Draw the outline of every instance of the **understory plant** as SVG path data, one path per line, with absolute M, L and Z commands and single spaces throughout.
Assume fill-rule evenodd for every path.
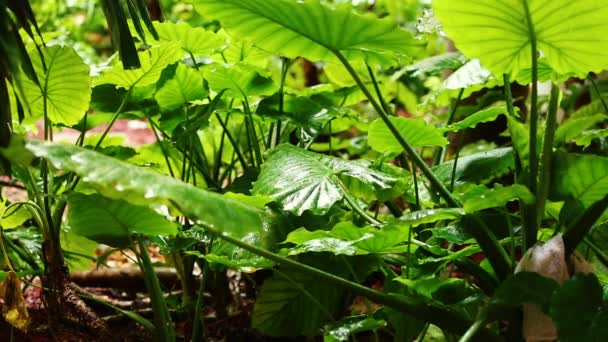
M 358 6 L 351 1 L 235 0 L 192 0 L 189 19 L 155 20 L 144 1 L 100 1 L 117 55 L 86 63 L 81 52 L 54 36 L 8 25 L 21 52 L 9 55 L 27 61 L 21 69 L 13 64 L 2 73 L 3 128 L 10 127 L 11 139 L 2 138 L 3 172 L 11 177 L 1 185 L 26 190 L 27 200 L 1 199 L 5 208 L 0 221 L 7 274 L 43 274 L 48 300 L 60 308 L 66 301 L 89 316 L 89 330 L 107 332 L 104 322 L 82 306 L 67 277 L 66 265 L 75 269 L 91 263 L 85 257 L 99 243 L 112 247 L 109 251 L 132 250 L 151 298 L 154 324 L 134 313 L 125 313 L 165 341 L 176 341 L 173 312 L 185 312 L 189 318 L 187 338 L 204 341 L 207 332 L 203 311 L 206 290 L 221 299 L 227 294 L 226 269 L 245 273 L 256 293 L 250 324 L 257 333 L 271 337 L 323 336 L 326 341 L 344 341 L 361 336 L 402 341 L 435 337 L 446 339 L 513 340 L 545 338 L 567 341 L 597 340 L 606 335 L 606 263 L 608 188 L 606 65 L 608 6 L 594 1 L 517 0 L 497 1 L 434 0 L 430 8 L 422 2 L 376 1 L 374 6 Z M 180 298 L 165 294 L 147 250 L 156 245 L 180 278 Z M 135 147 L 127 146 L 111 129 L 121 119 L 144 121 L 156 142 Z M 54 133 L 70 127 L 78 133 L 74 144 L 53 142 Z M 44 141 L 26 138 L 26 132 L 42 119 Z M 213 308 L 221 315 L 225 307 L 221 302 Z M 101 265 L 109 253 L 95 260 Z

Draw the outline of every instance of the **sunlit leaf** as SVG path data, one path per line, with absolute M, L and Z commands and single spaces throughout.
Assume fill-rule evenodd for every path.
M 219 20 L 224 28 L 235 37 L 248 37 L 263 50 L 280 53 L 290 58 L 303 57 L 313 61 L 334 60 L 333 51 L 341 51 L 349 60 L 376 57 L 381 53 L 400 54 L 409 54 L 419 50 L 422 44 L 389 20 L 381 20 L 371 16 L 357 15 L 348 5 L 332 8 L 317 1 L 263 0 L 197 0 L 195 4 L 197 11 L 201 12 L 206 18 Z
M 525 8 L 529 6 L 531 20 L 538 47 L 550 66 L 559 73 L 563 74 L 573 72 L 583 77 L 590 71 L 599 72 L 608 65 L 608 41 L 599 32 L 608 30 L 608 23 L 605 19 L 608 14 L 608 7 L 602 1 L 590 0 L 573 1 L 563 0 L 539 0 L 531 1 L 507 0 L 498 2 L 491 0 L 472 1 L 466 0 L 435 0 L 433 4 L 434 11 L 448 37 L 453 40 L 457 48 L 469 57 L 480 59 L 482 64 L 498 77 L 504 73 L 516 75 L 521 70 L 531 66 L 531 45 L 532 41 Z
M 56 45 L 42 49 L 42 54 L 46 68 L 45 73 L 39 53 L 35 50 L 30 53 L 32 61 L 40 86 L 28 79 L 22 79 L 23 90 L 31 112 L 31 116 L 28 120 L 34 122 L 43 117 L 46 109 L 46 114 L 51 121 L 71 126 L 79 122 L 88 109 L 91 95 L 91 79 L 89 75 L 89 67 L 83 61 L 73 48 L 67 46 L 63 47 Z
M 239 98 L 260 95 L 271 95 L 279 88 L 265 71 L 256 67 L 242 63 L 230 65 L 214 63 L 206 66 L 203 70 L 204 78 L 209 82 L 209 88 L 219 93 L 220 91 L 225 90 L 225 96 Z
M 181 48 L 188 53 L 195 56 L 204 55 L 210 55 L 221 51 L 225 49 L 228 43 L 226 39 L 220 35 L 199 27 L 193 27 L 186 23 L 175 23 L 168 21 L 163 22 L 154 22 L 154 26 L 159 34 L 160 41 L 178 43 Z
M 439 129 L 432 125 L 428 124 L 423 119 L 411 119 L 400 117 L 391 117 L 390 120 L 409 144 L 413 146 L 446 146 L 447 140 L 443 135 Z M 368 141 L 370 146 L 375 150 L 382 153 L 399 153 L 403 152 L 403 147 L 394 136 L 383 121 L 377 118 L 370 126 L 368 132 Z
M 111 69 L 104 71 L 100 77 L 95 80 L 95 85 L 108 84 L 112 84 L 119 88 L 123 88 L 128 89 L 135 86 L 140 87 L 148 86 L 157 82 L 163 70 L 170 64 L 177 62 L 184 54 L 177 43 L 169 43 L 138 53 L 141 64 L 141 68 L 132 70 L 124 70 L 122 65 L 114 65 Z
M 167 111 L 175 110 L 187 102 L 205 98 L 208 94 L 208 93 L 204 86 L 202 75 L 195 70 L 188 67 L 183 64 L 178 64 L 174 77 L 166 82 L 164 84 L 156 93 L 155 98 L 161 108 Z

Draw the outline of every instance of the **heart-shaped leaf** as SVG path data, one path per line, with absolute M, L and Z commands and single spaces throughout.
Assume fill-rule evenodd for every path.
M 313 61 L 335 60 L 334 52 L 339 51 L 350 60 L 377 57 L 382 53 L 401 54 L 409 54 L 419 50 L 422 46 L 421 42 L 414 39 L 411 34 L 399 28 L 394 22 L 356 14 L 349 5 L 332 8 L 317 1 L 265 0 L 197 0 L 195 4 L 197 11 L 201 12 L 206 18 L 219 20 L 224 28 L 235 37 L 248 37 L 263 50 L 280 53 L 290 58 L 303 57 Z
M 67 46 L 63 47 L 56 45 L 42 49 L 42 54 L 46 68 L 45 72 L 39 53 L 35 49 L 30 55 L 40 86 L 28 79 L 23 80 L 23 90 L 31 112 L 31 116 L 28 120 L 34 122 L 43 117 L 45 108 L 48 118 L 55 123 L 60 123 L 70 126 L 78 123 L 89 108 L 91 93 L 91 80 L 89 74 L 89 67 L 82 60 L 73 48 Z
M 573 73 L 583 77 L 589 72 L 599 72 L 608 65 L 608 42 L 602 32 L 608 31 L 608 5 L 602 1 L 592 0 L 571 1 L 567 0 L 505 0 L 501 1 L 487 0 L 434 0 L 433 5 L 434 11 L 448 37 L 453 40 L 457 48 L 469 57 L 479 58 L 483 66 L 500 78 L 503 73 L 517 75 L 519 71 L 531 67 L 531 47 L 533 36 L 536 40 L 538 49 L 546 58 L 548 65 L 560 74 Z M 529 7 L 529 17 L 525 8 Z
M 183 64 L 178 64 L 174 78 L 169 80 L 159 89 L 155 95 L 155 98 L 159 105 L 163 110 L 170 111 L 177 109 L 185 103 L 193 100 L 202 99 L 207 96 L 208 93 L 204 86 L 202 75 L 197 71 L 190 68 Z

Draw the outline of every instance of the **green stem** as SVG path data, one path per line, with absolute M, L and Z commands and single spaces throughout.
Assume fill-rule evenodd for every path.
M 240 149 L 240 148 L 232 135 L 227 126 L 227 123 L 228 119 L 227 119 L 226 123 L 224 123 L 218 113 L 215 113 L 216 118 L 222 127 L 232 145 L 237 157 L 243 168 L 245 171 L 248 167 L 244 157 Z
M 456 113 L 461 101 L 462 97 L 464 93 L 464 88 L 462 88 L 459 92 L 457 97 L 454 103 L 451 107 L 451 108 L 446 125 L 447 126 L 451 125 L 454 119 Z M 436 165 L 444 162 L 446 158 L 448 149 L 447 148 L 443 148 L 439 148 L 440 153 L 439 154 L 439 158 L 436 162 Z M 445 131 L 444 136 L 447 137 L 449 133 Z M 464 132 L 459 132 L 460 136 L 464 136 Z
M 460 207 L 461 205 L 452 195 L 436 176 L 421 157 L 416 152 L 412 146 L 403 137 L 384 111 L 362 81 L 352 66 L 344 56 L 338 50 L 332 51 L 345 67 L 351 76 L 365 95 L 372 106 L 387 126 L 399 143 L 405 150 L 415 163 L 427 177 L 435 190 L 439 192 L 442 198 L 452 207 Z
M 287 74 L 289 67 L 289 63 L 287 59 L 283 57 L 282 59 L 282 64 L 281 77 L 279 93 L 279 115 L 282 116 L 284 111 L 284 87 Z M 282 124 L 281 120 L 278 120 L 276 127 L 275 139 L 274 146 L 280 145 L 280 140 L 281 128 Z
M 537 144 L 538 110 L 538 55 L 536 34 L 530 11 L 528 0 L 523 1 L 531 47 L 532 67 L 531 71 L 532 75 L 531 108 L 530 112 L 529 151 L 529 176 L 528 187 L 532 194 L 536 197 L 538 193 L 538 165 Z M 537 236 L 538 226 L 536 218 L 537 207 L 535 202 L 528 208 L 527 221 L 526 219 L 527 230 L 524 237 L 525 245 L 528 248 L 535 244 Z
M 344 198 L 351 208 L 360 215 L 360 216 L 371 224 L 375 225 L 379 225 L 382 223 L 381 222 L 372 217 L 362 209 L 359 206 L 356 202 L 356 201 L 348 191 L 344 185 L 342 184 Z
M 479 331 L 483 327 L 485 323 L 485 319 L 477 319 L 470 327 L 466 332 L 459 340 L 459 342 L 468 342 L 472 340 L 476 335 Z
M 127 92 L 123 100 L 111 119 L 110 122 L 102 134 L 100 138 L 96 144 L 93 149 L 93 151 L 97 150 L 99 148 L 116 121 L 123 110 L 132 91 L 133 87 L 131 87 Z
M 436 176 L 421 157 L 417 154 L 413 148 L 404 138 L 375 99 L 362 81 L 352 66 L 344 56 L 339 51 L 335 50 L 333 52 L 342 63 L 355 81 L 391 132 L 412 159 L 418 168 L 420 168 L 430 182 L 434 189 L 438 191 L 450 207 L 462 207 L 462 204 L 456 199 Z M 503 278 L 510 272 L 510 261 L 503 247 L 499 244 L 494 235 L 484 224 L 478 224 L 474 230 L 476 239 L 482 248 L 496 272 Z
M 557 123 L 558 100 L 560 95 L 558 86 L 552 83 L 549 108 L 546 121 L 540 165 L 540 180 L 536 202 L 537 204 L 536 221 L 539 225 L 544 216 L 546 200 L 548 195 L 551 176 L 551 172 L 553 153 L 553 147 L 554 139 Z
M 203 228 L 211 234 L 245 250 L 290 267 L 296 271 L 315 277 L 320 280 L 324 281 L 351 291 L 359 295 L 364 296 L 377 303 L 388 306 L 400 312 L 416 316 L 417 318 L 431 322 L 441 328 L 457 333 L 464 333 L 467 326 L 469 326 L 473 323 L 459 313 L 439 304 L 431 302 L 423 298 L 407 297 L 384 293 L 367 287 L 324 271 L 290 259 L 232 237 L 214 228 L 206 226 Z M 500 341 L 499 337 L 487 329 L 482 329 L 480 333 L 486 341 Z

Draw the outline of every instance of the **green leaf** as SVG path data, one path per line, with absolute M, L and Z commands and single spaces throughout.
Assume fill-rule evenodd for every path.
M 531 192 L 524 186 L 519 184 L 503 187 L 498 184 L 493 189 L 489 189 L 482 193 L 476 193 L 465 201 L 463 207 L 466 213 L 472 213 L 490 208 L 503 207 L 509 202 L 516 199 L 520 199 L 523 203 L 528 204 L 533 203 L 535 199 Z
M 283 267 L 280 273 L 276 273 L 264 281 L 258 294 L 252 316 L 252 327 L 266 335 L 277 337 L 297 336 L 301 335 L 310 336 L 317 335 L 321 327 L 327 322 L 333 320 L 332 316 L 341 308 L 346 294 L 342 289 L 328 284 L 301 272 L 297 272 Z M 345 276 L 343 263 L 339 264 L 325 257 L 323 264 L 316 262 L 315 266 L 334 274 Z M 314 301 L 309 297 L 313 297 Z
M 515 165 L 514 154 L 512 148 L 499 148 L 484 152 L 477 153 L 464 157 L 459 158 L 457 162 L 455 176 L 455 185 L 466 182 L 481 183 L 486 183 L 494 179 L 502 176 L 514 169 Z M 447 184 L 451 181 L 454 160 L 452 160 L 432 168 L 438 179 Z
M 277 86 L 265 71 L 253 66 L 241 63 L 232 65 L 227 65 L 214 63 L 206 66 L 203 70 L 204 78 L 209 82 L 209 88 L 218 93 L 223 90 L 226 90 L 225 95 L 229 97 L 240 98 L 259 95 L 272 95 L 278 88 Z
M 147 207 L 133 205 L 119 199 L 110 199 L 97 194 L 87 195 L 79 193 L 72 193 L 68 199 L 69 210 L 68 217 L 73 232 L 100 243 L 115 247 L 124 247 L 129 246 L 131 234 L 154 235 L 174 235 L 178 232 L 176 222 L 170 222 L 166 218 Z
M 565 200 L 572 196 L 582 203 L 585 208 L 589 207 L 594 203 L 602 199 L 608 192 L 608 158 L 594 155 L 568 154 L 561 152 L 555 155 L 551 190 L 551 200 Z
M 447 140 L 443 135 L 439 129 L 432 125 L 428 124 L 423 119 L 409 119 L 401 117 L 389 117 L 390 121 L 394 124 L 400 133 L 411 146 L 439 146 L 443 147 L 447 144 Z M 381 119 L 376 119 L 370 126 L 368 132 L 368 140 L 370 147 L 381 153 L 399 153 L 403 152 L 403 148 Z
M 199 27 L 193 27 L 186 23 L 175 23 L 167 21 L 165 22 L 154 22 L 154 26 L 158 33 L 160 41 L 178 43 L 181 48 L 186 52 L 195 56 L 206 55 L 211 55 L 223 51 L 228 44 L 227 39 L 218 34 Z
M 498 77 L 502 77 L 503 73 L 517 75 L 519 71 L 531 66 L 531 36 L 524 6 L 529 5 L 530 14 L 538 49 L 546 59 L 550 67 L 560 74 L 573 73 L 583 77 L 589 72 L 601 72 L 608 63 L 608 42 L 599 32 L 608 30 L 608 23 L 605 19 L 608 15 L 608 6 L 595 0 L 583 0 L 574 2 L 566 0 L 537 0 L 533 1 L 507 0 L 498 2 L 489 0 L 474 1 L 464 0 L 435 0 L 433 4 L 434 11 L 448 37 L 453 40 L 458 50 L 470 57 L 479 58 L 482 64 Z
M 6 200 L 0 200 L 0 215 L 2 215 L 0 218 L 0 226 L 4 229 L 9 229 L 16 228 L 22 226 L 25 222 L 31 218 L 31 214 L 29 210 L 23 205 L 19 206 L 14 206 L 7 210 L 5 209 L 7 205 Z
M 567 342 L 572 341 L 601 341 L 607 336 L 608 330 L 606 323 L 608 323 L 608 317 L 606 313 L 608 306 L 606 303 L 602 304 L 603 300 L 603 295 L 602 288 L 596 276 L 592 274 L 582 274 L 578 273 L 555 291 L 551 299 L 551 304 L 550 313 L 557 327 L 559 340 Z
M 140 87 L 151 85 L 157 82 L 163 70 L 170 64 L 177 62 L 183 56 L 183 52 L 176 43 L 169 43 L 138 53 L 141 64 L 141 68 L 132 70 L 127 70 L 123 69 L 122 65 L 116 65 L 112 68 L 103 72 L 101 76 L 95 80 L 95 85 L 108 84 L 112 84 L 119 88 L 129 89 L 135 86 Z
M 283 243 L 291 243 L 297 245 L 286 250 L 287 255 L 295 255 L 310 252 L 328 252 L 337 255 L 341 254 L 346 255 L 383 254 L 388 253 L 402 253 L 407 250 L 407 246 L 403 245 L 403 241 L 407 241 L 409 229 L 402 225 L 396 225 L 392 224 L 386 225 L 379 229 L 375 227 L 357 227 L 351 222 L 340 222 L 329 231 L 321 230 L 309 231 L 304 228 L 297 229 L 289 234 Z
M 485 88 L 491 88 L 500 84 L 502 81 L 494 78 L 489 71 L 483 68 L 477 58 L 469 61 L 450 75 L 441 85 L 438 89 L 430 94 L 427 102 L 439 104 L 448 104 L 450 99 L 456 98 L 462 90 L 462 98 L 466 98 L 475 92 Z
M 608 137 L 608 129 L 600 129 L 598 130 L 592 130 L 583 132 L 578 136 L 575 139 L 575 144 L 580 145 L 578 146 L 588 147 L 591 143 L 594 140 Z
M 224 28 L 234 37 L 249 37 L 257 46 L 266 51 L 277 52 L 291 58 L 303 57 L 312 61 L 334 61 L 333 51 L 340 51 L 348 60 L 357 60 L 373 57 L 377 59 L 379 53 L 408 54 L 421 50 L 422 44 L 405 31 L 400 29 L 393 21 L 381 20 L 369 15 L 365 16 L 357 14 L 348 6 L 342 6 L 331 8 L 316 1 L 264 0 L 197 0 L 195 3 L 197 11 L 201 12 L 206 18 L 219 20 Z
M 487 122 L 494 121 L 499 115 L 508 113 L 506 106 L 499 106 L 485 109 L 477 112 L 454 124 L 448 126 L 442 129 L 444 131 L 459 131 L 468 128 L 473 128 L 477 126 L 477 124 Z
M 182 64 L 178 64 L 174 77 L 166 82 L 164 84 L 155 94 L 155 98 L 161 108 L 165 111 L 171 111 L 178 108 L 187 102 L 205 98 L 208 94 L 205 88 L 202 75 L 198 72 Z
M 331 324 L 324 327 L 325 333 L 324 342 L 349 341 L 350 336 L 357 333 L 376 330 L 385 327 L 388 323 L 384 320 L 375 318 L 365 315 L 355 316 L 346 317 L 337 322 Z
M 546 312 L 548 311 L 552 293 L 559 285 L 553 279 L 544 277 L 538 273 L 528 272 L 520 272 L 505 280 L 497 290 L 489 305 L 512 306 L 518 306 L 525 303 L 536 304 Z
M 25 146 L 37 156 L 48 159 L 54 166 L 63 170 L 74 172 L 82 177 L 83 181 L 94 187 L 102 195 L 111 198 L 120 199 L 135 205 L 150 205 L 160 208 L 168 207 L 178 210 L 184 215 L 198 220 L 204 225 L 212 226 L 228 234 L 240 237 L 248 236 L 257 241 L 259 245 L 267 245 L 269 236 L 268 216 L 258 209 L 227 197 L 201 189 L 166 176 L 161 175 L 156 172 L 132 165 L 79 147 L 59 144 L 47 144 L 36 141 L 28 141 Z
M 597 115 L 586 116 L 578 118 L 571 118 L 561 124 L 557 129 L 555 133 L 554 142 L 554 146 L 558 146 L 563 143 L 571 140 L 576 138 L 578 140 L 581 134 L 586 130 L 598 124 L 607 120 L 608 116 L 603 114 L 595 114 Z
M 22 80 L 24 94 L 31 112 L 31 122 L 36 121 L 44 116 L 45 103 L 48 118 L 55 123 L 60 123 L 70 126 L 79 122 L 89 108 L 89 104 L 91 96 L 91 80 L 89 74 L 89 67 L 82 60 L 73 48 L 65 46 L 63 47 L 56 45 L 42 49 L 42 54 L 46 68 L 45 73 L 39 52 L 35 50 L 30 53 L 32 61 L 40 86 L 28 79 Z
M 391 198 L 404 191 L 404 180 L 371 169 L 361 163 L 314 153 L 290 145 L 284 144 L 274 149 L 262 167 L 261 173 L 253 189 L 253 193 L 272 197 L 283 206 L 283 209 L 299 215 L 308 210 L 316 214 L 324 214 L 331 208 L 334 203 L 342 199 L 344 195 L 343 182 L 351 183 L 360 192 L 365 192 L 372 197 Z

